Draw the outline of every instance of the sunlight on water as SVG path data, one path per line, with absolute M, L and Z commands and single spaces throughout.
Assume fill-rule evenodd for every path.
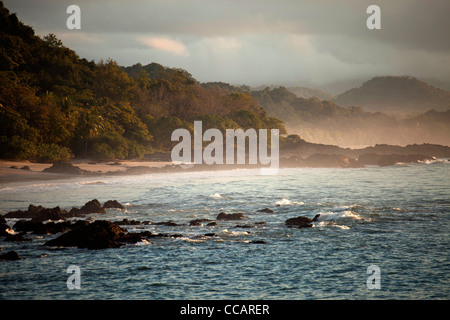
M 450 175 L 447 163 L 357 169 L 281 169 L 277 176 L 260 176 L 257 170 L 237 170 L 210 172 L 91 178 L 3 185 L 0 190 L 0 213 L 27 208 L 29 204 L 68 209 L 78 207 L 95 198 L 102 203 L 113 198 L 125 205 L 126 210 L 108 209 L 106 214 L 91 215 L 95 219 L 152 221 L 147 225 L 125 226 L 132 232 L 150 231 L 156 233 L 181 234 L 176 238 L 156 238 L 115 249 L 93 250 L 70 248 L 65 249 L 42 246 L 52 235 L 27 235 L 32 241 L 19 243 L 0 241 L 2 252 L 15 250 L 24 260 L 0 262 L 1 299 L 303 299 L 446 299 L 450 298 L 448 253 L 449 247 Z M 66 267 L 77 264 L 81 270 L 81 290 L 68 290 Z M 303 216 L 311 219 L 317 214 L 321 214 L 310 229 L 286 228 L 284 222 L 289 218 Z M 366 268 L 376 264 L 381 270 L 381 290 L 368 290 Z M 222 211 L 229 213 L 244 213 L 245 219 L 237 221 L 216 221 L 217 214 Z M 214 225 L 189 226 L 192 219 L 207 219 L 218 223 Z M 175 226 L 154 224 L 171 220 Z M 11 227 L 16 220 L 8 218 L 8 223 Z M 264 207 L 274 212 L 263 212 Z

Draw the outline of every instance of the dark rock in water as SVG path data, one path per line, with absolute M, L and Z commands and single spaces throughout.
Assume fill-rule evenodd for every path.
M 0 255 L 0 260 L 19 260 L 21 259 L 18 254 L 14 251 L 10 251 L 4 254 Z
M 71 221 L 66 221 L 57 223 L 51 222 L 46 223 L 29 221 L 24 220 L 20 220 L 14 224 L 13 228 L 17 231 L 31 232 L 35 234 L 43 235 L 48 234 L 54 234 L 67 231 L 71 229 L 72 225 Z
M 198 226 L 202 224 L 204 222 L 213 222 L 213 220 L 207 219 L 197 219 L 189 221 L 189 225 L 192 226 Z
M 297 227 L 301 228 L 312 227 L 312 222 L 318 221 L 317 220 L 320 215 L 321 214 L 317 214 L 313 219 L 308 218 L 303 216 L 301 216 L 294 218 L 287 219 L 285 222 L 286 225 L 290 227 Z
M 217 222 L 214 221 L 209 223 L 208 222 L 207 226 L 217 226 Z
M 263 208 L 265 209 L 257 210 L 257 212 L 274 213 L 274 211 L 268 208 Z
M 249 243 L 256 244 L 266 244 L 268 243 L 262 240 L 254 240 Z
M 28 166 L 24 166 L 19 169 L 23 170 L 30 170 L 30 167 Z
M 112 208 L 125 209 L 125 207 L 116 200 L 108 200 L 103 204 L 103 208 Z
M 170 226 L 177 226 L 179 225 L 171 220 L 164 222 L 153 223 L 153 225 L 157 225 Z
M 0 236 L 6 236 L 10 234 L 6 231 L 10 228 L 9 227 L 6 223 L 1 223 L 0 226 Z
M 206 233 L 202 236 L 209 237 L 213 237 L 217 235 L 214 233 Z
M 23 237 L 23 234 L 8 234 L 4 240 L 10 242 L 18 242 L 31 241 L 31 239 L 27 239 Z
M 255 225 L 266 225 L 268 224 L 264 221 L 260 221 L 262 222 L 255 222 Z
M 248 229 L 251 228 L 255 228 L 255 226 L 253 225 L 235 225 L 234 228 L 244 228 Z
M 79 209 L 77 208 L 73 208 L 69 211 L 69 215 L 72 216 L 81 216 L 94 213 L 106 213 L 106 211 L 97 199 L 93 199 L 85 204 L 84 206 Z
M 25 211 L 20 210 L 9 212 L 4 217 L 11 218 L 17 218 L 22 219 L 31 218 L 33 222 L 40 222 L 48 220 L 59 220 L 64 219 L 68 212 L 59 208 L 61 207 L 49 208 L 45 208 L 41 206 L 35 206 L 30 204 L 27 210 Z
M 120 226 L 121 225 L 140 225 L 141 223 L 140 221 L 132 220 L 131 221 L 127 219 L 123 219 L 122 221 L 116 221 L 115 223 Z
M 60 220 L 65 219 L 65 215 L 68 213 L 65 211 L 61 210 L 59 206 L 58 206 L 54 208 L 44 208 L 41 210 L 37 211 L 34 215 L 31 220 L 33 222 L 40 222 L 50 220 Z
M 136 243 L 141 241 L 144 239 L 140 233 L 129 233 L 125 235 L 118 241 L 121 243 Z
M 227 221 L 234 220 L 238 220 L 245 219 L 245 217 L 243 213 L 234 213 L 228 214 L 224 212 L 220 212 L 216 218 L 218 220 L 223 220 Z
M 126 239 L 126 230 L 125 230 L 116 224 L 108 221 L 99 220 L 84 226 L 80 226 L 60 236 L 45 243 L 45 245 L 50 246 L 75 247 L 93 249 L 116 248 L 121 246 L 121 241 Z
M 43 170 L 43 172 L 54 173 L 58 173 L 74 175 L 84 175 L 92 173 L 90 172 L 82 169 L 67 162 L 61 162 L 59 163 L 55 163 L 50 167 Z

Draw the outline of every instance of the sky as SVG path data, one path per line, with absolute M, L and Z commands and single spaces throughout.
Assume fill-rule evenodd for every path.
M 334 94 L 338 94 L 375 76 L 388 75 L 400 76 L 405 75 L 413 76 L 444 89 L 450 89 L 450 0 L 233 0 L 7 0 L 2 0 L 10 12 L 16 13 L 21 21 L 30 26 L 41 36 L 53 33 L 81 57 L 96 61 L 113 59 L 123 66 L 130 66 L 137 63 L 144 65 L 155 62 L 168 67 L 183 68 L 200 82 L 221 81 L 237 85 L 245 84 L 252 86 L 266 85 L 305 86 L 320 89 Z M 66 23 L 71 14 L 66 12 L 69 5 L 78 5 L 80 9 L 81 30 L 68 30 Z M 379 5 L 381 29 L 369 30 L 365 24 L 371 13 L 365 12 L 371 4 Z

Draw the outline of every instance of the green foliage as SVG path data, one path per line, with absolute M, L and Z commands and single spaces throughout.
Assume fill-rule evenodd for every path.
M 132 158 L 142 158 L 144 154 L 156 149 L 169 150 L 176 142 L 171 142 L 171 134 L 175 129 L 185 128 L 193 132 L 193 120 L 204 120 L 204 128 L 213 127 L 223 131 L 229 128 L 245 127 L 264 128 L 269 126 L 284 129 L 281 120 L 267 117 L 256 101 L 242 88 L 231 93 L 216 86 L 203 88 L 186 70 L 178 68 L 168 68 L 155 63 L 144 66 L 140 64 L 125 68 L 121 67 L 113 60 L 94 62 L 79 58 L 76 53 L 68 48 L 53 33 L 41 38 L 35 35 L 33 29 L 21 23 L 15 14 L 10 14 L 0 0 L 0 139 L 2 143 L 0 150 L 0 158 L 33 160 L 38 161 L 61 161 L 76 157 L 89 157 L 105 160 Z

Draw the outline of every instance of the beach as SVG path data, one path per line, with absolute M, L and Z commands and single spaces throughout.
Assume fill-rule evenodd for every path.
M 31 181 L 63 179 L 73 178 L 75 176 L 69 174 L 42 172 L 46 169 L 52 167 L 53 163 L 37 163 L 29 161 L 0 161 L 0 184 Z M 102 174 L 115 173 L 113 174 L 124 173 L 129 169 L 141 167 L 152 168 L 160 168 L 168 165 L 172 165 L 172 162 L 162 161 L 137 161 L 129 160 L 117 162 L 93 162 L 89 160 L 80 159 L 71 161 L 71 164 L 79 168 L 93 173 Z

